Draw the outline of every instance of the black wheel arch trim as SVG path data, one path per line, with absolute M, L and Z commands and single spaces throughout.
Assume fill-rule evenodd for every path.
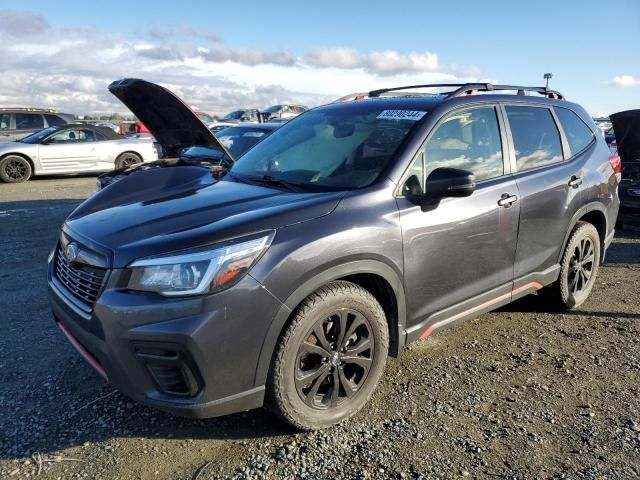
M 605 221 L 605 233 L 601 243 L 601 262 L 603 262 L 605 250 L 605 241 L 609 234 L 609 222 L 606 207 L 598 202 L 592 202 L 585 205 L 576 211 L 571 220 L 563 241 L 562 247 L 559 252 L 557 261 L 558 265 L 560 263 L 565 249 L 571 235 L 576 225 L 584 215 L 594 211 L 597 211 L 603 214 Z
M 397 310 L 397 322 L 394 326 L 396 331 L 391 333 L 390 338 L 396 345 L 390 345 L 391 352 L 398 352 L 405 343 L 406 335 L 406 305 L 404 287 L 400 277 L 393 268 L 377 260 L 357 260 L 333 266 L 325 270 L 302 283 L 284 302 L 274 318 L 264 339 L 257 364 L 254 385 L 264 385 L 267 379 L 272 357 L 282 332 L 293 310 L 308 296 L 327 283 L 346 277 L 359 274 L 373 274 L 381 277 L 388 282 L 395 294 Z

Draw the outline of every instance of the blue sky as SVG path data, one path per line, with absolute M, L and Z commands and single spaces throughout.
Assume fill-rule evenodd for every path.
M 174 88 L 198 108 L 225 109 L 236 103 L 294 100 L 316 103 L 360 89 L 365 90 L 404 81 L 498 80 L 502 83 L 543 84 L 542 73 L 553 72 L 552 86 L 586 107 L 593 115 L 640 107 L 640 0 L 616 0 L 605 2 L 557 1 L 536 9 L 533 2 L 506 1 L 484 2 L 345 2 L 286 2 L 282 1 L 254 2 L 155 1 L 151 6 L 145 2 L 93 2 L 69 0 L 64 3 L 36 1 L 0 1 L 0 36 L 5 18 L 4 45 L 10 45 L 0 55 L 8 56 L 17 73 L 26 69 L 30 75 L 58 75 L 57 82 L 72 89 L 75 76 L 91 110 L 115 108 L 98 88 L 112 75 L 149 77 Z M 103 50 L 109 42 L 123 46 L 99 57 L 88 52 L 83 66 L 71 58 L 68 45 L 80 45 L 84 35 L 83 53 L 92 47 L 88 41 L 95 33 Z M 37 34 L 37 24 L 27 39 L 5 25 L 36 18 L 50 33 L 48 39 Z M 35 54 L 37 43 L 46 41 L 51 61 L 29 67 L 14 57 Z M 40 101 L 65 101 L 55 91 L 35 97 Z M 82 108 L 82 96 L 78 96 L 68 107 Z M 62 46 L 57 52 L 49 51 L 56 41 Z M 0 90 L 0 102 L 8 100 Z M 10 32 L 17 37 L 12 46 Z

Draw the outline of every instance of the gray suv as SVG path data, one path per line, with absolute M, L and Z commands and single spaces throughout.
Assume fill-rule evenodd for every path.
M 117 179 L 85 201 L 67 219 L 48 263 L 49 295 L 55 321 L 73 345 L 102 376 L 127 395 L 147 405 L 190 417 L 207 417 L 267 406 L 298 429 L 318 429 L 340 422 L 355 414 L 368 400 L 380 378 L 388 355 L 397 356 L 407 344 L 537 291 L 544 304 L 567 309 L 579 307 L 594 287 L 598 268 L 613 237 L 619 203 L 620 163 L 610 159 L 607 145 L 586 111 L 547 88 L 479 84 L 414 86 L 373 91 L 365 99 L 323 106 L 307 111 L 283 126 L 236 161 L 183 103 L 164 88 L 135 78 L 113 83 L 109 88 L 146 124 L 171 159 L 114 172 Z M 433 86 L 447 92 L 425 96 L 415 92 Z
M 60 113 L 55 110 L 51 109 L 19 108 L 0 108 L 0 143 L 17 141 L 30 134 L 48 127 L 73 123 L 74 119 L 73 115 Z

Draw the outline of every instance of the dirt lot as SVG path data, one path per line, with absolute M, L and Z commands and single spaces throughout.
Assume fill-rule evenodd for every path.
M 126 479 L 301 478 L 318 479 L 349 478 L 640 478 L 640 233 L 620 230 L 589 301 L 577 311 L 564 314 L 548 314 L 535 295 L 432 337 L 407 349 L 399 359 L 390 359 L 379 390 L 365 410 L 345 425 L 319 433 L 299 434 L 292 432 L 263 410 L 203 421 L 186 420 L 141 407 L 113 390 L 77 354 L 52 322 L 46 299 L 45 268 L 47 255 L 55 242 L 59 226 L 74 207 L 94 189 L 95 177 L 35 180 L 21 185 L 0 185 L 0 478 L 119 478 Z

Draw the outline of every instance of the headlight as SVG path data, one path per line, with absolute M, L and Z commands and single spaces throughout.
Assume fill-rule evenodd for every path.
M 274 232 L 270 232 L 252 238 L 248 240 L 244 239 L 234 242 L 227 243 L 208 250 L 201 250 L 160 257 L 151 257 L 135 261 L 129 266 L 130 274 L 127 288 L 139 291 L 150 291 L 169 296 L 194 295 L 219 291 L 229 287 L 236 283 L 253 265 L 270 245 Z

